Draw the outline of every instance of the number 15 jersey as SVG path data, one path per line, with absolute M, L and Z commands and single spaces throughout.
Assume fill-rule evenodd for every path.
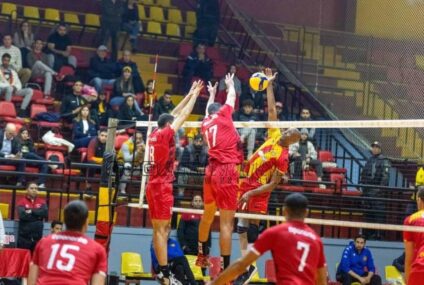
M 94 274 L 100 274 L 106 276 L 107 268 L 107 259 L 105 249 L 98 243 L 83 234 L 75 232 L 65 231 L 58 234 L 53 234 L 43 238 L 38 243 L 34 252 L 32 263 L 39 267 L 39 271 L 36 285 L 53 285 L 60 284 L 75 285 L 88 284 Z
M 239 164 L 242 160 L 242 154 L 240 146 L 240 138 L 238 133 L 234 126 L 232 118 L 233 109 L 229 104 L 224 104 L 217 113 L 208 116 L 202 121 L 201 132 L 208 144 L 209 148 L 209 161 L 224 164 L 228 164 L 232 163 Z

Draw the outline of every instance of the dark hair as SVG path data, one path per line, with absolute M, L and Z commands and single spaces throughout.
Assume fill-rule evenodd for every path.
M 38 183 L 35 181 L 30 181 L 26 183 L 26 189 L 28 189 L 31 184 L 33 184 L 37 185 L 38 188 Z
M 69 203 L 65 206 L 64 213 L 64 219 L 67 231 L 68 230 L 81 231 L 88 217 L 88 208 L 84 201 L 78 200 L 74 200 Z
M 2 57 L 2 60 L 6 58 L 8 58 L 10 60 L 11 59 L 11 55 L 8 53 L 4 53 Z
M 201 134 L 197 134 L 194 138 L 193 141 L 195 141 L 202 140 L 203 142 L 203 136 Z
M 236 67 L 237 70 L 237 65 L 234 63 L 231 64 L 229 64 L 227 68 L 227 72 L 230 72 L 232 66 Z
M 172 90 L 168 89 L 164 91 L 164 96 L 166 94 L 171 96 L 172 94 Z
M 217 102 L 213 103 L 209 105 L 207 110 L 210 115 L 214 114 L 218 112 L 222 105 L 219 103 L 215 103 Z
M 253 109 L 254 105 L 254 101 L 250 99 L 245 99 L 247 100 L 243 100 L 242 105 L 242 107 L 249 106 L 251 106 Z
M 284 201 L 284 205 L 287 209 L 289 213 L 289 215 L 293 218 L 303 218 L 305 213 L 305 211 L 308 207 L 308 200 L 303 194 L 297 193 L 292 193 L 287 196 Z
M 62 27 L 63 27 L 67 28 L 67 24 L 64 22 L 59 22 L 57 26 L 57 28 Z
M 305 107 L 302 107 L 300 110 L 301 112 L 305 110 L 309 111 L 310 112 L 311 112 L 309 108 Z
M 20 23 L 19 28 L 18 34 L 20 39 L 24 39 L 25 38 L 23 33 L 22 28 L 25 23 L 29 25 L 27 26 L 31 29 L 31 24 L 28 22 L 30 21 L 24 20 Z M 29 30 L 29 34 L 33 34 L 31 32 L 31 30 Z
M 107 127 L 100 127 L 98 131 L 99 133 L 106 132 L 107 133 L 108 132 Z
M 63 225 L 63 223 L 62 222 L 57 220 L 53 220 L 51 223 L 51 228 L 53 228 L 57 225 Z
M 167 113 L 164 113 L 160 115 L 158 119 L 158 126 L 159 128 L 163 128 L 165 127 L 167 123 L 172 123 L 174 120 L 174 116 L 171 115 Z
M 2 36 L 3 39 L 8 36 L 12 38 L 13 38 L 12 34 L 10 33 L 7 33 L 3 34 L 3 38 Z
M 422 200 L 423 202 L 424 200 L 424 186 L 422 185 L 421 185 L 417 187 L 417 190 L 416 197 Z
M 365 242 L 367 240 L 365 236 L 366 235 L 359 234 L 354 237 L 354 241 L 355 241 L 359 238 L 364 239 Z

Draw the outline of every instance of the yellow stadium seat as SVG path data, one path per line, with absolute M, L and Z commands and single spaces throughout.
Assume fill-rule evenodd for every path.
M 171 0 L 157 0 L 156 4 L 163 7 L 170 7 L 171 5 Z
M 154 5 L 154 3 L 155 5 L 154 0 L 141 0 L 140 2 L 145 5 Z
M 157 22 L 149 21 L 147 25 L 147 33 L 159 35 L 162 35 L 162 31 L 161 24 Z
M 89 224 L 95 224 L 95 211 L 93 210 L 91 212 L 90 210 L 88 214 Z
M 168 36 L 177 37 L 181 37 L 181 33 L 179 25 L 172 23 L 168 23 L 166 26 L 166 35 Z
M 185 36 L 187 37 L 191 37 L 196 29 L 196 27 L 192 26 L 190 26 L 186 25 L 185 28 Z
M 16 4 L 12 3 L 10 3 L 4 2 L 6 3 L 2 3 L 1 14 L 4 15 L 11 17 L 12 19 L 16 19 L 17 17 L 17 8 Z
M 198 256 L 190 255 L 185 255 L 186 258 L 189 264 L 191 270 L 196 281 L 209 281 L 210 279 L 210 277 L 208 276 L 204 276 L 202 271 L 201 267 L 195 265 L 197 257 Z
M 154 21 L 163 22 L 164 20 L 164 13 L 162 8 L 160 7 L 155 7 L 151 6 L 150 9 L 149 19 Z
M 23 14 L 24 18 L 35 19 L 40 19 L 40 13 L 38 7 L 28 6 L 24 6 Z
M 124 277 L 145 278 L 151 278 L 152 274 L 148 272 L 144 272 L 141 255 L 139 253 L 129 252 L 122 252 L 121 255 L 121 275 L 126 276 Z
M 100 19 L 99 15 L 88 13 L 86 14 L 85 15 L 85 20 L 84 24 L 87 26 L 94 27 L 100 27 Z
M 1 203 L 0 204 L 0 211 L 3 218 L 4 220 L 9 219 L 9 204 Z
M 169 9 L 168 12 L 168 21 L 174 23 L 178 24 L 182 24 L 183 23 L 181 11 L 177 9 Z
M 196 13 L 193 11 L 187 11 L 186 14 L 186 21 L 187 25 L 194 26 L 196 26 L 197 19 L 196 18 Z
M 142 20 L 146 20 L 147 19 L 144 6 L 139 4 L 138 7 L 139 18 Z
M 79 25 L 80 23 L 79 18 L 77 14 L 69 13 L 65 13 L 64 15 L 64 19 L 65 23 L 73 25 Z
M 45 11 L 44 15 L 44 19 L 51 22 L 59 22 L 60 20 L 60 15 L 59 10 L 51 8 L 46 8 Z
M 268 282 L 267 278 L 261 278 L 259 275 L 259 271 L 257 271 L 253 276 L 251 280 L 252 283 L 264 283 L 268 284 Z M 257 267 L 257 265 L 255 261 L 252 265 L 255 265 L 253 266 Z
M 390 265 L 385 267 L 385 279 L 390 282 L 396 282 L 396 284 L 404 285 L 406 284 L 403 278 L 401 273 L 396 269 L 396 267 Z

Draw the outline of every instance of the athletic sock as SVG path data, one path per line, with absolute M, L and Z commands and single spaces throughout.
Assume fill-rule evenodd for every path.
M 222 265 L 224 269 L 228 267 L 230 264 L 230 255 L 224 255 L 220 256 L 222 257 L 223 264 Z

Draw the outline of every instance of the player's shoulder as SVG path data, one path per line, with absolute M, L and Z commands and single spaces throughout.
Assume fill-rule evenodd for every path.
M 405 224 L 423 224 L 424 226 L 424 210 L 420 210 L 422 211 L 418 211 L 405 218 L 404 223 Z

